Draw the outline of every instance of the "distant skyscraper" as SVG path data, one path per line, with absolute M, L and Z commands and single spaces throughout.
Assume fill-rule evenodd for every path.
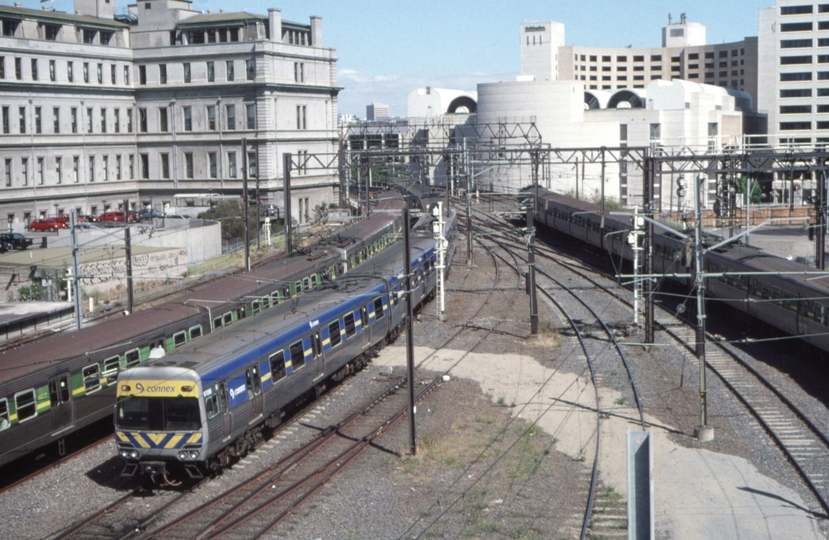
M 370 121 L 378 120 L 384 118 L 389 118 L 389 106 L 386 104 L 374 103 L 367 105 L 366 110 L 366 119 Z

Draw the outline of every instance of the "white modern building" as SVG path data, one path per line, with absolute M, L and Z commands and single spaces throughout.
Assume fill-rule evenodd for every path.
M 261 199 L 282 203 L 284 153 L 291 152 L 301 165 L 291 173 L 294 216 L 301 224 L 311 216 L 316 205 L 337 200 L 338 183 L 334 172 L 303 166 L 303 155 L 336 153 L 338 90 L 335 78 L 336 52 L 323 46 L 321 20 L 313 16 L 307 25 L 282 20 L 280 10 L 270 9 L 266 15 L 244 13 L 200 13 L 186 0 L 154 0 L 131 5 L 126 15 L 115 16 L 115 3 L 108 0 L 76 0 L 73 14 L 0 5 L 0 105 L 2 109 L 0 215 L 18 229 L 34 218 L 74 210 L 93 214 L 122 206 L 125 199 L 130 208 L 175 208 L 212 197 L 242 194 L 243 176 L 249 177 L 252 190 L 258 183 Z
M 465 113 L 474 113 L 476 109 L 477 93 L 457 90 L 426 87 L 417 89 L 411 92 L 408 97 L 407 117 L 412 118 L 433 118 L 448 114 Z

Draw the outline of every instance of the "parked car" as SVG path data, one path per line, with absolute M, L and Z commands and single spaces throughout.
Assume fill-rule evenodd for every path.
M 145 210 L 141 215 L 141 219 L 148 220 L 146 219 L 163 218 L 167 215 L 165 213 L 154 210 Z
M 91 215 L 79 214 L 77 217 L 77 221 L 80 222 L 88 222 L 90 223 L 99 222 L 99 219 L 95 216 Z
M 40 218 L 31 221 L 28 227 L 28 231 L 40 231 L 38 232 L 47 231 L 52 232 L 66 227 L 65 223 L 58 218 Z
M 19 233 L 2 232 L 4 233 L 0 233 L 0 242 L 4 243 L 14 249 L 24 250 L 33 244 L 33 240 Z
M 184 214 L 170 214 L 166 216 L 166 218 L 171 219 L 192 219 L 190 215 Z
M 98 217 L 99 221 L 105 224 L 125 223 L 125 212 L 121 210 L 112 210 L 103 213 Z M 135 212 L 130 212 L 128 218 L 129 222 L 137 222 Z

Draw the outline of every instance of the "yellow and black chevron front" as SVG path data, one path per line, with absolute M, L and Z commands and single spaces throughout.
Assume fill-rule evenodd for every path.
M 127 432 L 117 431 L 116 436 L 120 442 L 131 443 L 135 448 L 152 449 L 180 449 L 186 445 L 201 444 L 202 440 L 202 432 L 188 433 L 174 433 L 166 432 L 158 433 L 136 432 Z

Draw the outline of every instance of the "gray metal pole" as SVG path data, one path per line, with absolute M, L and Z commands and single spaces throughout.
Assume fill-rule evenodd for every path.
M 531 333 L 534 335 L 538 333 L 538 318 L 536 288 L 535 263 L 533 244 L 534 230 L 534 213 L 532 209 L 528 209 L 527 214 L 528 258 L 527 291 L 530 297 L 530 311 Z
M 249 222 L 248 199 L 248 165 L 247 144 L 246 139 L 242 139 L 243 159 L 243 202 L 245 257 L 245 265 L 246 271 L 250 272 L 251 268 L 250 253 Z
M 404 277 L 406 280 L 406 305 L 407 315 L 406 319 L 407 339 L 407 372 L 408 382 L 409 416 L 410 446 L 411 455 L 416 455 L 417 450 L 416 439 L 415 414 L 416 410 L 414 396 L 414 388 L 415 384 L 414 375 L 413 319 L 411 263 L 409 209 L 407 207 L 403 209 L 404 260 Z
M 131 241 L 131 229 L 128 223 L 124 230 L 125 246 L 125 256 L 127 283 L 127 310 L 128 314 L 132 314 L 134 311 L 134 300 L 133 277 Z
M 705 285 L 704 278 L 701 211 L 700 190 L 703 184 L 703 175 L 699 174 L 696 178 L 694 187 L 695 209 L 695 282 L 697 290 L 697 316 L 696 339 L 696 350 L 699 366 L 700 426 L 695 430 L 697 439 L 701 441 L 711 441 L 714 436 L 713 429 L 707 425 L 707 399 L 706 376 L 705 343 L 705 310 L 704 293 Z
M 71 246 L 72 255 L 73 273 L 72 278 L 74 282 L 74 297 L 76 324 L 76 329 L 80 330 L 82 326 L 83 313 L 82 309 L 81 296 L 79 272 L 79 253 L 76 220 L 76 209 L 70 209 L 70 220 L 72 247 Z
M 293 240 L 292 236 L 293 232 L 292 221 L 291 194 L 291 166 L 292 156 L 290 152 L 283 153 L 283 167 L 284 189 L 284 207 L 285 211 L 284 222 L 284 228 L 286 236 L 286 255 L 290 256 L 293 250 Z

